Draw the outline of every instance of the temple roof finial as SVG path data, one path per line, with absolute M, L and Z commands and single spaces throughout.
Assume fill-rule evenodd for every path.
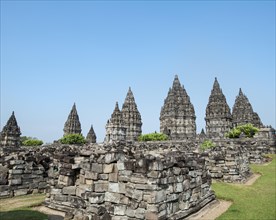
M 240 87 L 239 90 L 239 96 L 243 95 L 242 89 Z

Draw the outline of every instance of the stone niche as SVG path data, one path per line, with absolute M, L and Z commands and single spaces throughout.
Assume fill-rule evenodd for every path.
M 97 219 L 182 219 L 192 213 L 197 211 L 216 198 L 210 187 L 211 183 L 211 178 L 207 171 L 204 159 L 200 159 L 197 154 L 191 154 L 188 156 L 184 153 L 179 151 L 171 152 L 164 155 L 140 154 L 131 152 L 131 146 L 116 149 L 111 147 L 103 148 L 95 144 L 93 149 L 82 149 L 76 154 L 74 150 L 70 150 L 61 154 L 55 154 L 53 162 L 49 170 L 49 180 L 50 186 L 46 201 L 48 207 L 67 212 L 71 214 L 72 219 L 84 219 L 88 218 Z

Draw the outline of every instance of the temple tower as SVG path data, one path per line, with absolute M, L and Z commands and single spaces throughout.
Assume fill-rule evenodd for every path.
M 66 122 L 65 123 L 63 131 L 64 131 L 64 136 L 70 134 L 81 134 L 81 124 L 79 120 L 79 118 L 76 107 L 75 102 L 68 117 Z
M 209 100 L 206 110 L 206 115 L 205 119 L 206 123 L 206 134 L 208 138 L 221 138 L 225 136 L 225 133 L 229 131 L 232 127 L 232 118 L 229 106 L 228 105 L 225 97 L 216 78 L 215 79 Z
M 138 137 L 141 135 L 142 131 L 141 127 L 142 127 L 141 115 L 140 114 L 137 108 L 133 94 L 131 90 L 131 88 L 129 88 L 128 92 L 122 107 L 122 117 L 127 129 L 126 132 L 126 140 L 133 141 L 137 141 Z
M 126 140 L 126 132 L 127 128 L 123 120 L 122 113 L 119 108 L 118 103 L 117 101 L 115 107 L 115 108 L 111 116 L 110 120 L 107 121 L 106 129 L 106 133 L 105 142 L 107 142 L 122 141 Z
M 91 126 L 91 127 L 86 137 L 87 144 L 88 143 L 96 143 L 96 138 L 97 138 L 92 125 Z
M 20 137 L 21 133 L 20 128 L 17 123 L 15 116 L 13 111 L 12 114 L 8 120 L 6 125 L 4 126 L 2 131 L 0 134 L 1 142 L 1 146 L 12 147 L 19 147 L 20 145 Z
M 196 125 L 195 121 L 196 117 L 195 114 L 194 107 L 190 101 L 190 98 L 185 90 L 184 86 L 181 86 L 180 82 L 177 75 L 176 75 L 173 82 L 172 88 L 170 88 L 167 96 L 161 109 L 160 118 L 160 132 L 168 135 L 170 139 L 175 140 L 182 140 L 196 137 Z
M 257 113 L 254 112 L 252 106 L 249 101 L 247 97 L 247 95 L 246 97 L 240 88 L 238 96 L 236 96 L 236 97 L 232 112 L 233 122 L 233 126 L 237 126 L 242 125 L 249 123 L 250 123 L 257 127 L 262 127 L 262 124 L 260 119 Z

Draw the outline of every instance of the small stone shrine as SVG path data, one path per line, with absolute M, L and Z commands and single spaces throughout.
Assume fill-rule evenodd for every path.
M 8 120 L 6 125 L 4 126 L 2 131 L 0 135 L 1 140 L 0 145 L 0 146 L 7 147 L 19 147 L 20 145 L 20 137 L 21 133 L 20 128 L 17 123 L 15 116 L 13 111 L 12 114 Z
M 97 138 L 92 125 L 91 126 L 91 127 L 86 137 L 87 144 L 88 143 L 96 143 L 96 140 Z
M 246 97 L 240 88 L 239 93 L 240 94 L 236 97 L 232 112 L 233 120 L 233 125 L 234 127 L 250 123 L 257 127 L 262 127 L 262 123 L 257 113 L 254 112 L 252 106 L 249 101 L 247 97 L 247 95 Z
M 70 134 L 81 134 L 81 124 L 79 120 L 79 118 L 76 107 L 75 102 L 68 117 L 67 121 L 65 123 L 63 131 L 64 131 L 64 136 Z

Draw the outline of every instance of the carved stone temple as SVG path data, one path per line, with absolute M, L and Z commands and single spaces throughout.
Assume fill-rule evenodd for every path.
M 233 122 L 233 126 L 237 126 L 242 125 L 249 123 L 253 124 L 255 127 L 259 127 L 259 128 L 263 126 L 261 121 L 257 113 L 253 111 L 252 105 L 250 103 L 246 95 L 245 96 L 241 89 L 240 88 L 238 96 L 236 97 L 232 112 Z
M 122 141 L 126 140 L 126 133 L 127 127 L 123 119 L 122 113 L 119 108 L 118 103 L 117 101 L 115 107 L 110 119 L 107 122 L 106 129 L 106 133 L 105 142 L 110 143 L 117 141 Z
M 97 138 L 92 125 L 91 126 L 91 127 L 86 137 L 87 144 L 88 143 L 96 143 L 96 140 Z
M 206 123 L 206 134 L 208 138 L 223 138 L 226 132 L 228 132 L 232 127 L 232 117 L 229 106 L 228 105 L 225 97 L 216 78 L 215 79 L 207 107 L 206 108 L 206 115 L 205 119 Z
M 175 140 L 183 140 L 191 138 L 195 138 L 196 134 L 196 125 L 195 120 L 196 118 L 193 104 L 191 103 L 190 98 L 185 90 L 184 86 L 181 86 L 180 82 L 177 75 L 176 75 L 173 82 L 172 88 L 170 88 L 167 96 L 161 109 L 160 118 L 160 132 L 168 135 L 170 139 Z
M 20 145 L 20 137 L 21 133 L 20 128 L 17 123 L 16 117 L 15 116 L 13 111 L 12 114 L 8 120 L 6 125 L 4 126 L 2 131 L 0 134 L 0 138 L 1 140 L 0 145 L 6 147 L 19 147 Z
M 124 123 L 125 124 L 127 129 L 126 132 L 126 140 L 129 141 L 137 141 L 139 136 L 141 135 L 142 131 L 141 126 L 142 128 L 142 123 L 141 116 L 137 108 L 133 94 L 131 90 L 131 88 L 129 88 L 128 92 L 122 107 L 122 111 L 121 111 Z
M 64 131 L 64 136 L 70 134 L 81 134 L 81 122 L 80 124 L 79 118 L 76 107 L 75 102 L 68 117 L 66 122 L 65 123 L 63 131 Z

